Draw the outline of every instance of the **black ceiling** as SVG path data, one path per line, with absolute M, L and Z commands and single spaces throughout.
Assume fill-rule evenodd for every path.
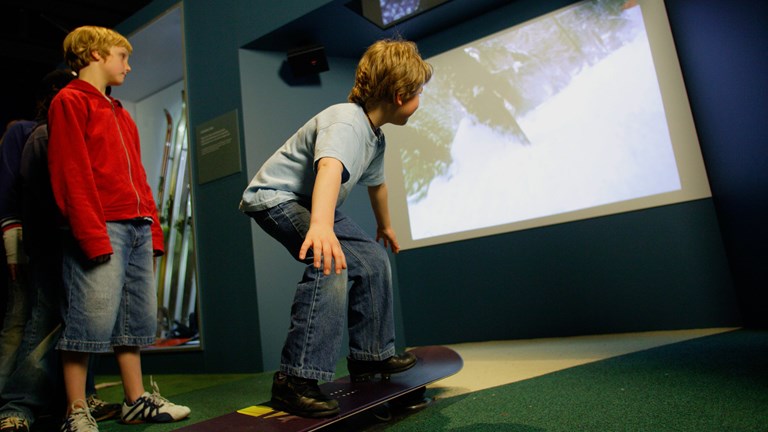
M 81 25 L 97 25 L 114 28 L 153 0 L 0 0 L 0 104 L 0 132 L 8 121 L 17 118 L 33 118 L 34 90 L 44 75 L 61 63 L 61 45 L 68 32 Z M 356 57 L 375 39 L 399 34 L 414 41 L 430 34 L 450 27 L 469 18 L 495 9 L 514 0 L 451 0 L 426 13 L 421 14 L 390 29 L 382 30 L 354 12 L 348 5 L 351 0 L 336 0 L 250 43 L 245 48 L 287 51 L 310 43 L 323 45 L 329 55 Z
M 356 2 L 349 0 L 335 0 L 271 32 L 244 46 L 249 49 L 286 52 L 312 45 L 322 45 L 329 56 L 358 58 L 372 42 L 381 38 L 398 36 L 417 41 L 424 37 L 452 27 L 469 19 L 496 9 L 514 0 L 449 0 L 427 11 L 386 29 L 382 29 L 359 14 L 351 4 Z
M 95 25 L 113 28 L 117 25 L 151 2 L 151 0 L 123 0 L 115 1 L 93 0 L 1 0 L 0 5 L 0 75 L 2 82 L 0 89 L 0 130 L 4 130 L 7 122 L 12 119 L 33 117 L 34 89 L 44 75 L 61 63 L 62 42 L 67 33 L 77 27 L 84 25 Z

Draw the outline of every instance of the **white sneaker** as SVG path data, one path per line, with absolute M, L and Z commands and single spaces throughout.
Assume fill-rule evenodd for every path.
M 149 422 L 156 423 L 163 423 L 177 421 L 187 417 L 191 411 L 188 407 L 172 403 L 160 395 L 157 384 L 150 377 L 150 382 L 153 388 L 153 393 L 146 392 L 138 399 L 132 405 L 128 405 L 124 402 L 122 406 L 122 415 L 121 420 L 123 423 L 132 424 Z
M 84 400 L 79 400 L 72 403 L 71 411 L 61 428 L 61 432 L 98 432 L 98 428 L 97 423 L 91 415 L 86 403 Z M 78 402 L 83 402 L 79 406 Z

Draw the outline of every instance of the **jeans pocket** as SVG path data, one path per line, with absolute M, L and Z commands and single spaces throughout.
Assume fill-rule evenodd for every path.
M 294 259 L 298 260 L 298 254 L 307 232 L 309 228 L 310 212 L 308 208 L 301 204 L 295 201 L 288 201 L 266 210 L 248 213 L 265 232 L 283 245 L 289 252 Z M 306 261 L 311 262 L 311 251 L 309 251 Z

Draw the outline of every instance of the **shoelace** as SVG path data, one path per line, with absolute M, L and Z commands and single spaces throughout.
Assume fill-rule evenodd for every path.
M 160 394 L 159 387 L 155 381 L 154 382 L 153 376 L 150 376 L 150 384 L 152 388 L 152 393 L 150 396 L 154 405 L 158 407 L 163 405 L 174 406 L 174 404 Z
M 95 428 L 97 427 L 97 423 L 90 413 L 86 401 L 78 400 L 72 404 L 72 410 L 66 421 L 68 426 L 67 430 L 78 430 L 82 427 L 83 428 L 91 427 Z M 83 402 L 78 409 L 78 402 Z M 76 427 L 73 429 L 72 426 Z
M 97 409 L 103 407 L 107 405 L 106 402 L 96 398 L 96 397 L 92 395 L 88 397 L 87 402 L 88 405 L 91 410 Z

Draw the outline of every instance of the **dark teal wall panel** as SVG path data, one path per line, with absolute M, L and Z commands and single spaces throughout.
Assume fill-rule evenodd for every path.
M 740 325 L 740 319 L 711 199 L 692 202 L 408 251 L 398 255 L 401 301 L 409 345 L 590 334 Z
M 328 1 L 289 0 L 278 2 L 262 0 L 221 0 L 215 2 L 183 1 L 188 109 L 190 138 L 190 158 L 193 172 L 194 218 L 196 226 L 203 350 L 194 352 L 153 353 L 145 356 L 145 370 L 155 372 L 248 372 L 262 370 L 260 331 L 250 220 L 236 209 L 242 192 L 249 180 L 245 164 L 244 147 L 240 141 L 242 172 L 198 186 L 195 134 L 196 125 L 237 109 L 242 116 L 238 55 L 240 47 L 281 25 L 322 5 Z M 128 34 L 156 18 L 178 2 L 156 0 L 124 23 L 119 29 Z M 240 116 L 240 131 L 243 125 Z
M 765 309 L 766 265 L 766 169 L 759 168 L 765 159 L 765 98 L 757 99 L 764 84 L 766 32 L 761 20 L 766 6 L 744 7 L 722 2 L 668 0 L 667 5 L 715 198 L 433 247 L 406 251 L 395 257 L 406 343 L 412 345 L 494 339 L 739 325 L 742 321 L 737 299 L 754 309 Z M 254 371 L 262 366 L 256 281 L 261 279 L 254 269 L 254 244 L 251 222 L 236 211 L 237 200 L 255 167 L 243 167 L 243 172 L 195 189 L 205 345 L 203 353 L 186 354 L 182 363 L 199 371 Z M 191 127 L 229 111 L 242 108 L 238 48 L 329 2 L 228 0 L 213 3 L 184 1 Z M 508 19 L 516 22 L 573 2 L 565 0 L 538 1 L 524 0 L 511 3 L 477 21 L 463 23 L 438 38 L 429 38 L 419 45 L 429 55 L 503 28 Z M 266 106 L 302 105 L 302 98 L 286 100 L 263 100 Z M 307 117 L 288 114 L 282 122 L 300 125 Z M 251 127 L 271 127 L 260 119 L 240 119 Z M 170 3 L 159 0 L 150 5 L 160 11 Z M 370 41 L 349 41 L 364 47 Z M 728 102 L 718 110 L 717 100 Z M 241 160 L 247 160 L 244 145 Z
M 768 209 L 768 97 L 768 28 L 765 24 L 768 17 L 768 2 L 733 3 L 708 0 L 693 1 L 666 0 L 668 14 L 691 104 L 708 173 L 736 289 L 748 326 L 768 328 Z

